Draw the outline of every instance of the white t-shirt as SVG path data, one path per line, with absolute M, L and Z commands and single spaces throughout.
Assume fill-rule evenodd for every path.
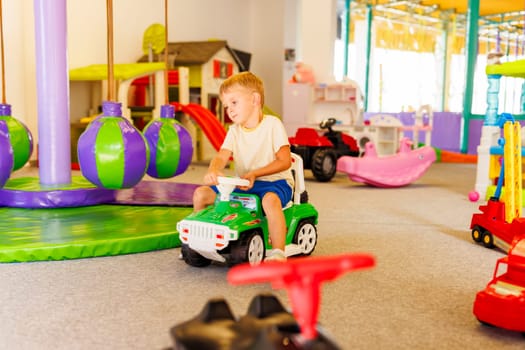
M 262 120 L 256 128 L 252 129 L 246 129 L 239 125 L 233 124 L 229 128 L 221 148 L 232 151 L 235 172 L 239 177 L 252 170 L 264 167 L 275 160 L 275 155 L 281 147 L 289 145 L 287 134 L 283 124 L 277 117 L 270 115 L 264 115 Z M 257 180 L 274 181 L 284 179 L 293 187 L 293 177 L 290 169 L 274 174 L 258 177 Z

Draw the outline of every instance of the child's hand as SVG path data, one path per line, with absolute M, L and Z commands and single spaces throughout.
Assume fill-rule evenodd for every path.
M 239 186 L 238 185 L 239 189 L 246 191 L 252 188 L 255 180 L 256 179 L 255 175 L 251 172 L 247 173 L 241 178 L 249 180 L 250 184 L 247 186 Z
M 204 184 L 210 186 L 214 185 L 218 185 L 218 177 L 224 175 L 220 172 L 216 172 L 210 171 L 204 175 Z

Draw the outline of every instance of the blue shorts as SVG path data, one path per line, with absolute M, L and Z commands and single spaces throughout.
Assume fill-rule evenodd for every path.
M 286 180 L 283 179 L 275 181 L 266 181 L 258 180 L 254 181 L 254 186 L 250 190 L 246 191 L 241 190 L 237 187 L 233 192 L 241 193 L 256 194 L 262 199 L 266 193 L 271 192 L 275 193 L 280 199 L 283 208 L 285 207 L 292 198 L 292 189 Z M 217 194 L 218 192 L 216 186 L 210 186 Z

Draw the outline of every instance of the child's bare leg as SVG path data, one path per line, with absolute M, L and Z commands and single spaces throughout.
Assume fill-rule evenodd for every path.
M 283 214 L 281 202 L 279 198 L 275 193 L 269 192 L 263 197 L 262 204 L 264 210 L 268 221 L 268 228 L 272 246 L 273 249 L 279 249 L 284 252 L 285 248 L 286 226 L 284 214 Z
M 199 186 L 194 192 L 193 196 L 193 200 L 194 212 L 197 212 L 201 210 L 214 203 L 216 197 L 216 193 L 208 186 Z

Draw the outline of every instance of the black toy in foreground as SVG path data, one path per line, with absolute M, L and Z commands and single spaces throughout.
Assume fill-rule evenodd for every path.
M 294 349 L 317 350 L 337 350 L 342 349 L 318 327 L 318 333 L 316 339 L 305 339 L 301 334 L 300 328 L 293 315 L 285 309 L 277 298 L 271 294 L 260 294 L 253 298 L 246 315 L 236 320 L 225 299 L 213 299 L 208 302 L 200 313 L 194 318 L 175 326 L 171 330 L 171 334 L 174 344 L 174 350 L 269 350 Z

